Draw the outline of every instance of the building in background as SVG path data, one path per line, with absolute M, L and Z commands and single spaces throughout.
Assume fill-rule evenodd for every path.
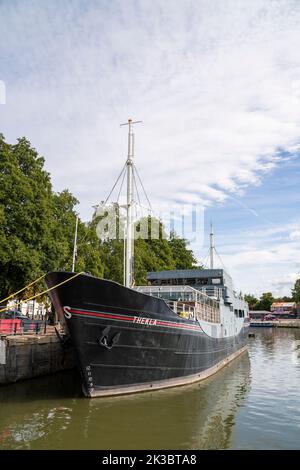
M 14 300 L 9 301 L 7 305 L 7 310 L 18 310 L 24 315 L 28 316 L 29 318 L 36 319 L 43 319 L 47 312 L 48 311 L 50 310 L 49 306 L 45 305 L 44 303 L 40 303 L 34 300 L 26 302 L 23 302 L 16 299 L 12 299 Z
M 279 318 L 288 318 L 295 317 L 297 314 L 297 307 L 295 302 L 274 302 L 271 306 L 271 313 Z
M 265 310 L 250 310 L 249 313 L 250 320 L 264 320 L 265 317 L 270 315 L 270 312 Z

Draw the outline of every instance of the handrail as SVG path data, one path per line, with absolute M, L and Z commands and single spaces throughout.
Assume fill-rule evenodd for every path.
M 210 304 L 215 308 L 219 308 L 219 301 L 210 297 L 205 293 L 194 288 L 190 286 L 156 286 L 150 285 L 152 286 L 139 286 L 135 287 L 136 291 L 159 297 L 160 293 L 177 293 L 175 292 L 186 294 L 184 293 L 190 294 L 195 298 L 189 300 L 199 301 L 197 302 L 205 301 Z M 182 301 L 186 301 L 186 299 L 182 299 Z M 158 295 L 155 295 L 156 292 Z M 174 299 L 169 299 L 172 300 Z
M 139 286 L 134 289 L 140 292 L 156 297 L 161 298 L 170 306 L 174 312 L 178 314 L 183 311 L 186 311 L 193 314 L 193 319 L 199 319 L 213 323 L 220 323 L 220 304 L 217 300 L 213 299 L 206 294 L 190 286 Z M 174 293 L 179 293 L 178 299 L 166 298 L 166 294 L 171 294 Z M 191 294 L 191 298 L 187 299 L 182 294 Z

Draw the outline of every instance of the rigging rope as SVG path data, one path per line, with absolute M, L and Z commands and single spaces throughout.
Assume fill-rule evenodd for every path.
M 214 248 L 217 255 L 224 269 L 227 271 L 227 269 L 224 263 L 225 262 L 223 262 L 221 257 L 216 249 L 217 248 Z
M 105 205 L 110 197 L 122 175 L 123 171 L 125 171 L 126 165 L 126 163 L 125 163 L 118 177 L 109 194 L 104 203 L 104 205 Z
M 145 189 L 135 164 L 133 163 L 132 167 L 132 171 L 133 183 L 136 193 L 138 201 L 139 202 L 135 202 L 136 219 L 137 217 L 137 205 L 142 209 L 146 209 L 148 211 L 149 215 L 154 214 L 151 204 Z M 121 178 L 121 182 L 117 197 L 117 204 L 119 204 L 119 200 L 123 186 L 126 174 L 126 170 L 127 162 L 126 162 L 123 167 L 119 175 L 107 197 L 102 205 L 106 205 L 118 184 Z M 141 203 L 141 198 L 137 182 L 137 177 L 140 184 L 145 197 L 148 204 L 148 207 L 143 206 Z M 159 214 L 157 218 L 160 218 Z M 124 206 L 119 206 L 122 207 Z
M 203 263 L 204 267 L 208 268 L 208 264 L 210 251 L 208 248 L 208 251 L 203 261 Z
M 143 185 L 142 181 L 140 177 L 137 169 L 135 165 L 136 164 L 133 164 L 134 168 L 134 170 L 135 170 L 138 177 L 140 183 L 143 190 L 148 203 L 151 210 L 152 210 L 152 207 L 150 201 L 148 197 L 145 189 Z
M 141 206 L 141 203 L 138 189 L 136 181 L 135 172 L 134 170 L 133 172 L 133 178 L 134 184 L 136 191 L 137 196 L 139 205 Z
M 153 213 L 153 210 L 149 199 L 141 179 L 137 169 L 135 165 L 133 163 L 133 170 L 132 174 L 133 178 L 133 182 L 137 197 L 138 201 L 138 202 L 135 203 L 142 209 L 146 209 L 150 214 Z M 121 182 L 117 197 L 117 205 L 119 202 L 119 200 L 121 192 L 123 187 L 124 181 L 126 174 L 126 162 L 121 171 L 110 192 L 104 202 L 104 206 L 107 203 L 116 187 L 121 179 Z M 137 177 L 140 184 L 145 197 L 148 204 L 148 207 L 143 206 L 141 202 L 140 192 L 138 191 Z
M 119 200 L 121 192 L 124 182 L 125 177 L 126 175 L 126 171 L 124 171 L 123 177 L 122 180 L 120 187 L 120 188 L 117 199 L 117 202 L 118 204 Z M 123 170 L 125 170 L 125 167 L 124 165 Z

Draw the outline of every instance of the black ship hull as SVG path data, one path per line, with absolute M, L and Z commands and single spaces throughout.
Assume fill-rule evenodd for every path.
M 64 319 L 78 358 L 78 363 L 82 377 L 84 394 L 89 397 L 122 394 L 181 385 L 201 380 L 216 372 L 246 349 L 248 334 L 248 323 L 244 325 L 236 336 L 224 338 L 212 338 L 203 331 L 200 322 L 183 318 L 174 313 L 163 300 L 143 294 L 111 281 L 100 279 L 87 275 L 81 275 L 50 291 L 51 298 L 60 319 Z M 73 274 L 64 272 L 56 272 L 47 275 L 45 280 L 49 288 L 68 280 Z

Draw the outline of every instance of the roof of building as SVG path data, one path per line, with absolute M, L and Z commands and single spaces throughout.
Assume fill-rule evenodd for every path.
M 218 277 L 223 275 L 223 269 L 190 269 L 186 270 L 167 270 L 155 272 L 147 272 L 147 280 L 166 279 L 190 278 L 201 278 Z
M 295 302 L 274 302 L 271 307 L 275 308 L 280 307 L 295 307 Z
M 271 314 L 271 312 L 270 311 L 262 310 L 249 310 L 249 314 Z

